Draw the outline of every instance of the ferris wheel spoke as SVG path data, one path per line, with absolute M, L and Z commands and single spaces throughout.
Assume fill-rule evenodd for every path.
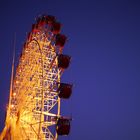
M 38 134 L 31 124 L 30 125 L 30 126 L 34 132 L 36 134 L 37 138 L 41 140 L 40 136 Z
M 23 126 L 19 128 L 23 129 L 20 131 L 24 130 L 23 131 L 25 135 L 25 137 L 23 134 L 22 138 L 27 137 L 25 138 L 29 138 L 27 139 L 30 140 L 30 138 L 27 134 L 25 128 Z
M 30 127 L 31 128 L 30 132 L 31 130 L 30 134 L 31 133 L 33 132 L 36 136 L 37 139 L 38 135 L 37 130 L 31 125 L 33 124 L 29 124 L 31 123 L 24 121 L 26 120 L 20 120 L 22 121 Z M 26 135 L 29 139 L 30 140 L 30 138 L 27 134 L 27 133 L 26 131 Z M 41 140 L 40 135 L 39 138 Z M 28 129 L 28 131 L 29 131 L 29 130 Z

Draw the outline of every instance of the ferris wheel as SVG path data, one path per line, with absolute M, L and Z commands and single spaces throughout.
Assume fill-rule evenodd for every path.
M 71 57 L 67 55 L 62 54 L 63 48 L 66 41 L 66 36 L 60 33 L 61 27 L 61 23 L 57 22 L 55 16 L 46 15 L 42 15 L 36 19 L 36 23 L 32 25 L 32 29 L 28 36 L 23 48 L 22 52 L 20 56 L 18 65 L 16 68 L 14 77 L 12 73 L 11 87 L 10 90 L 9 103 L 6 116 L 5 127 L 1 133 L 0 140 L 57 140 L 59 135 L 68 135 L 70 131 L 70 124 L 71 118 L 61 116 L 61 100 L 70 98 L 72 91 L 72 84 L 62 83 L 61 80 L 61 75 L 63 74 L 64 70 L 68 68 L 70 63 Z

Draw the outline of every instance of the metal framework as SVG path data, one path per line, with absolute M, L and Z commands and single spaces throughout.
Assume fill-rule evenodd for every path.
M 63 69 L 58 67 L 58 55 L 62 53 L 62 49 L 58 48 L 55 43 L 55 34 L 51 30 L 50 25 L 45 25 L 38 27 L 37 31 L 32 31 L 25 44 L 24 45 L 14 77 L 11 83 L 11 90 L 9 100 L 9 104 L 8 106 L 5 127 L 0 137 L 0 140 L 58 140 L 58 135 L 56 132 L 56 125 L 59 117 L 61 117 L 60 112 L 60 99 L 58 95 L 58 88 L 60 85 L 60 79 L 62 72 L 63 74 Z

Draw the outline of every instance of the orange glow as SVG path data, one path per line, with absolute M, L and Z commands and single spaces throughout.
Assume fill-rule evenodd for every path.
M 13 96 L 16 96 L 16 93 L 14 91 Z

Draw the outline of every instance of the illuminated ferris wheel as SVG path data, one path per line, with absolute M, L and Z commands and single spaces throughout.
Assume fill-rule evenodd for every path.
M 9 104 L 7 110 L 7 114 L 5 123 L 5 127 L 1 133 L 0 140 L 57 140 L 59 135 L 68 135 L 70 131 L 70 118 L 61 116 L 60 107 L 61 103 L 61 99 L 67 99 L 71 96 L 72 90 L 72 85 L 60 82 L 62 73 L 68 68 L 70 61 L 71 57 L 66 55 L 62 54 L 63 48 L 66 41 L 66 36 L 61 34 L 60 35 L 61 24 L 56 21 L 55 17 L 48 15 L 44 15 L 36 18 L 36 23 L 32 25 L 32 29 L 28 36 L 23 48 L 19 61 L 17 68 L 16 67 L 14 77 L 12 73 L 11 87 L 10 89 Z

